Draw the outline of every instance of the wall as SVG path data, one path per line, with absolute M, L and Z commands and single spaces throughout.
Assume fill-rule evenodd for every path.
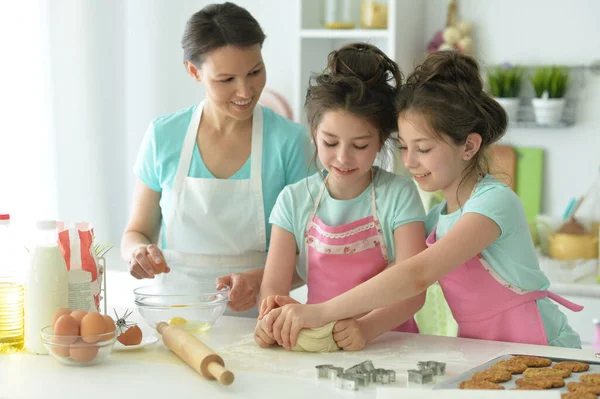
M 600 26 L 597 22 L 597 17 L 600 13 L 600 2 L 593 0 L 527 0 L 459 0 L 459 19 L 474 23 L 474 40 L 476 57 L 485 65 L 506 63 L 531 65 L 542 64 L 588 65 L 595 60 L 600 60 L 600 45 L 595 41 L 600 35 Z M 584 194 L 595 178 L 600 167 L 599 153 L 600 149 L 600 76 L 593 76 L 587 71 L 584 86 L 581 90 L 577 120 L 574 126 L 562 129 L 509 129 L 506 136 L 506 142 L 516 145 L 544 148 L 546 158 L 544 180 L 543 212 L 561 216 L 571 198 Z M 427 0 L 426 41 L 445 24 L 447 0 Z

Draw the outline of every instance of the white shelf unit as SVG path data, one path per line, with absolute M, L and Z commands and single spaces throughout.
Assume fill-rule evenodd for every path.
M 387 0 L 388 12 L 388 29 L 360 29 L 360 14 L 361 0 L 350 0 L 352 19 L 357 28 L 353 29 L 325 29 L 325 0 L 298 0 L 298 24 L 299 28 L 298 41 L 298 65 L 294 83 L 294 94 L 293 105 L 295 118 L 299 123 L 307 124 L 304 109 L 304 101 L 310 77 L 314 74 L 321 72 L 326 65 L 328 53 L 339 48 L 345 44 L 357 41 L 367 42 L 375 45 L 381 49 L 392 59 L 399 63 L 404 75 L 411 73 L 413 66 L 423 57 L 425 46 L 425 40 L 422 26 L 425 14 L 425 2 L 410 0 Z M 387 168 L 405 176 L 407 173 L 401 162 L 399 153 L 393 152 L 390 160 L 391 166 Z

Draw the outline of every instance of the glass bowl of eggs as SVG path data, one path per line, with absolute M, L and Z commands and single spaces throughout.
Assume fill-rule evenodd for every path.
M 40 333 L 42 342 L 51 356 L 61 363 L 72 366 L 88 366 L 98 364 L 108 357 L 112 351 L 116 340 L 116 327 L 113 319 L 109 316 L 94 312 L 88 312 L 81 310 L 72 311 L 68 309 L 60 308 L 55 314 L 51 325 L 43 328 Z
M 154 329 L 159 322 L 166 322 L 170 325 L 194 333 L 208 331 L 222 315 L 227 307 L 229 288 L 225 288 L 221 290 L 216 290 L 215 280 L 191 284 L 183 285 L 178 284 L 168 285 L 159 284 L 141 287 L 134 290 L 135 304 L 139 313 L 147 324 Z

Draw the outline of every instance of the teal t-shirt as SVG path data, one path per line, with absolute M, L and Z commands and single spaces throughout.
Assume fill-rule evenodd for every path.
M 372 215 L 371 188 L 375 184 L 376 210 L 382 229 L 390 263 L 395 259 L 394 238 L 394 230 L 400 226 L 413 222 L 424 222 L 425 214 L 422 203 L 415 185 L 411 180 L 377 168 L 374 180 L 359 196 L 350 200 L 339 200 L 332 198 L 325 189 L 316 214 L 324 223 L 330 226 L 337 226 L 346 224 Z M 322 174 L 316 173 L 304 180 L 289 186 L 282 191 L 271 214 L 270 222 L 294 234 L 299 252 L 300 261 L 298 267 L 298 273 L 306 282 L 304 231 L 323 182 Z
M 473 193 L 462 208 L 450 214 L 446 214 L 446 200 L 431 209 L 427 216 L 426 223 L 427 235 L 436 227 L 436 240 L 440 239 L 447 233 L 463 214 L 470 213 L 476 213 L 486 216 L 495 222 L 501 228 L 501 235 L 496 241 L 482 252 L 484 258 L 494 270 L 505 280 L 512 285 L 529 291 L 546 290 L 550 287 L 550 283 L 544 272 L 540 268 L 522 203 L 516 194 L 507 186 L 488 174 L 477 185 Z M 545 327 L 549 345 L 580 348 L 581 344 L 578 334 L 568 325 L 566 316 L 562 312 L 554 301 L 546 298 L 536 301 Z
M 269 246 L 271 229 L 268 219 L 278 196 L 285 186 L 307 177 L 308 171 L 310 148 L 309 137 L 303 126 L 281 116 L 270 109 L 263 106 L 263 134 L 262 179 L 267 244 L 266 250 Z M 165 248 L 164 234 L 166 226 L 165 216 L 170 214 L 173 185 L 185 136 L 191 119 L 197 105 L 193 106 L 153 120 L 146 132 L 134 168 L 134 173 L 148 188 L 161 193 L 160 205 L 162 216 L 162 247 Z M 205 165 L 198 148 L 195 144 L 188 177 L 215 179 Z M 251 167 L 250 156 L 247 162 L 229 179 L 249 179 Z M 243 204 L 239 209 L 234 211 L 243 211 Z

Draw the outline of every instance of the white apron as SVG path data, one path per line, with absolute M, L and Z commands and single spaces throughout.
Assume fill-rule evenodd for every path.
M 170 273 L 158 276 L 163 283 L 172 284 L 203 280 L 215 281 L 217 277 L 264 267 L 266 260 L 266 242 L 265 217 L 262 188 L 262 164 L 263 118 L 262 108 L 258 104 L 253 113 L 251 147 L 251 178 L 242 180 L 188 177 L 199 125 L 203 110 L 204 101 L 196 109 L 191 120 L 184 142 L 173 188 L 170 214 L 166 218 L 166 243 L 165 258 L 171 269 Z M 235 315 L 256 316 L 256 307 L 251 312 L 231 313 Z

